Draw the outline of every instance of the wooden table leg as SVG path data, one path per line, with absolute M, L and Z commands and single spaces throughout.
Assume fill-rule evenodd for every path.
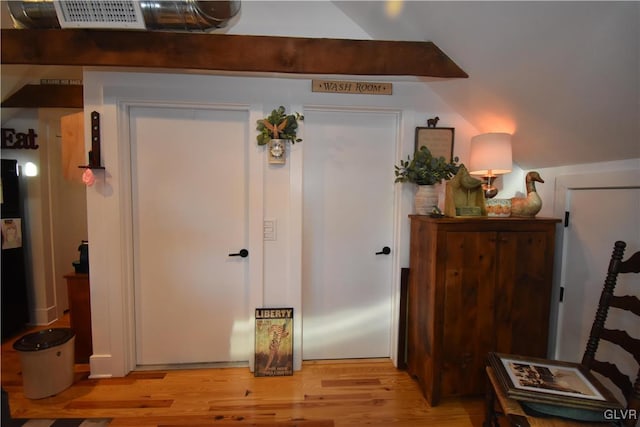
M 493 386 L 488 376 L 486 378 L 485 407 L 485 419 L 483 423 L 483 427 L 499 427 L 499 424 L 495 410 L 496 398 Z

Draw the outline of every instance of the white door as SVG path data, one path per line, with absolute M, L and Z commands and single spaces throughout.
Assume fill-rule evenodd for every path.
M 230 256 L 247 247 L 247 194 L 246 163 L 248 113 L 240 111 L 205 109 L 137 107 L 130 109 L 133 210 L 134 264 L 136 327 L 136 352 L 138 365 L 247 361 L 249 357 L 249 339 L 246 324 L 249 317 L 248 302 L 248 257 Z
M 303 206 L 303 359 L 318 359 L 377 357 L 390 357 L 390 349 L 392 278 L 393 234 L 393 168 L 398 122 L 397 116 L 389 113 L 330 111 L 313 111 L 305 110 L 305 120 Z M 391 254 L 378 254 L 385 246 L 392 250 Z
M 568 199 L 570 216 L 569 227 L 564 231 L 565 259 L 563 263 L 565 279 L 561 324 L 557 340 L 557 357 L 561 360 L 579 362 L 583 355 L 602 289 L 615 240 L 622 240 L 628 244 L 624 259 L 640 249 L 640 223 L 637 216 L 640 211 L 640 188 L 613 188 L 591 189 L 571 189 Z M 628 330 L 636 330 L 635 336 L 640 336 L 640 325 L 625 323 L 625 318 L 618 316 L 613 309 L 607 321 L 609 325 L 617 325 Z M 626 279 L 621 276 L 615 293 L 637 293 Z

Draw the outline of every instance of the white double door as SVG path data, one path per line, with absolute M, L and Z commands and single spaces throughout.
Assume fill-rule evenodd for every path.
M 228 255 L 247 248 L 247 144 L 253 142 L 247 112 L 209 109 L 146 107 L 130 107 L 130 122 L 136 340 L 136 362 L 138 366 L 238 361 L 249 361 L 251 311 L 248 278 L 250 255 L 246 258 Z M 304 359 L 372 357 L 389 357 L 391 353 L 392 279 L 394 200 L 393 168 L 399 120 L 395 113 L 305 110 L 305 123 L 303 183 L 302 347 Z
M 305 110 L 304 170 L 302 282 L 303 330 L 303 359 L 328 359 L 390 356 L 392 303 L 392 259 L 397 248 L 393 247 L 394 198 L 393 167 L 399 119 L 394 113 L 345 111 L 313 111 Z
M 130 111 L 133 234 L 137 365 L 176 364 L 239 361 L 247 361 L 249 357 L 248 257 L 232 256 L 247 248 L 247 173 L 248 113 L 244 111 L 181 108 L 133 107 Z

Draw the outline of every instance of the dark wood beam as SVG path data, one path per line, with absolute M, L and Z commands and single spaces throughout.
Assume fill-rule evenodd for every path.
M 447 78 L 467 78 L 467 74 L 459 67 L 432 42 L 389 41 L 207 34 L 179 32 L 57 29 L 47 30 L 2 29 L 1 64 L 25 64 L 136 67 L 230 71 L 269 72 L 304 74 L 372 75 L 385 76 L 417 76 Z
M 26 85 L 0 103 L 2 108 L 83 108 L 83 85 Z

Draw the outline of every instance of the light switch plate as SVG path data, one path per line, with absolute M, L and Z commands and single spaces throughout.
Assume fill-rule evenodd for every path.
M 276 241 L 277 239 L 277 221 L 274 219 L 265 219 L 263 224 L 264 236 L 264 241 Z

